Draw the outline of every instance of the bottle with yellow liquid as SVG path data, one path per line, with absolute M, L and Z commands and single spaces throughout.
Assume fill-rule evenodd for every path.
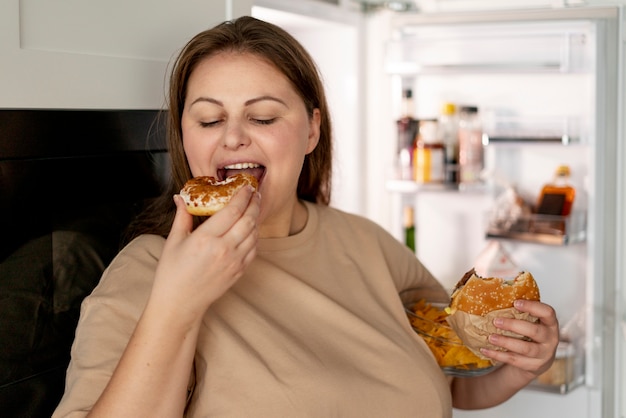
M 570 168 L 566 165 L 560 165 L 557 168 L 552 182 L 545 185 L 542 189 L 538 200 L 537 213 L 547 215 L 568 216 L 571 212 L 576 193 L 575 189 L 570 183 Z
M 413 153 L 413 179 L 418 183 L 443 183 L 445 176 L 445 150 L 443 144 L 437 139 L 437 119 L 424 119 L 419 121 L 419 126 Z

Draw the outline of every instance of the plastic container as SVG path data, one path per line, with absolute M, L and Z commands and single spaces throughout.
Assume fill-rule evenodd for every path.
M 484 152 L 482 138 L 482 128 L 477 106 L 462 106 L 459 112 L 459 127 L 458 131 L 459 143 L 459 182 L 463 185 L 471 185 L 481 183 L 481 173 L 484 167 Z

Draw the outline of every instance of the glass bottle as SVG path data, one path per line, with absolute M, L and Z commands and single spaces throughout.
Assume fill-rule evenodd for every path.
M 483 158 L 482 127 L 478 112 L 478 108 L 474 106 L 462 106 L 459 112 L 459 125 L 458 129 L 459 147 L 459 182 L 463 185 L 479 184 L 481 180 L 480 176 L 483 169 Z
M 416 139 L 413 157 L 413 168 L 414 180 L 419 183 L 443 183 L 445 176 L 445 155 L 444 145 L 438 139 L 437 130 L 438 122 L 434 119 L 424 119 L 419 121 L 417 138 Z
M 442 106 L 438 121 L 438 132 L 439 142 L 443 143 L 444 151 L 444 172 L 445 170 L 444 183 L 452 185 L 458 183 L 458 165 L 459 149 L 458 126 L 458 121 L 457 110 L 455 104 L 446 102 Z
M 401 117 L 396 121 L 397 129 L 397 165 L 400 179 L 407 180 L 411 180 L 412 162 L 412 154 L 414 143 L 418 128 L 418 121 L 414 117 L 414 105 L 412 91 L 411 89 L 404 89 L 402 93 L 401 112 Z
M 414 208 L 411 206 L 405 206 L 404 211 L 404 224 L 403 222 L 404 236 L 405 243 L 414 253 L 416 249 L 415 242 L 415 235 L 414 212 Z
M 552 182 L 544 185 L 540 193 L 537 209 L 537 213 L 542 214 L 549 215 L 568 216 L 571 212 L 576 193 L 575 189 L 570 182 L 570 167 L 566 165 L 559 165 L 556 170 Z

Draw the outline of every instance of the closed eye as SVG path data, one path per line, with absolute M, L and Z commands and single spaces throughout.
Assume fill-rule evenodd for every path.
M 269 119 L 251 119 L 254 123 L 262 125 L 269 125 L 273 123 L 278 119 L 276 118 L 273 118 Z
M 216 121 L 204 122 L 200 121 L 199 124 L 202 128 L 208 127 L 212 127 L 215 126 L 221 122 L 222 121 L 218 120 Z

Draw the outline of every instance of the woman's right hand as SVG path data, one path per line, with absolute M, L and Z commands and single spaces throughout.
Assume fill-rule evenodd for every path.
M 174 197 L 177 210 L 173 224 L 157 268 L 152 297 L 158 298 L 160 306 L 174 310 L 181 320 L 185 318 L 191 322 L 198 321 L 211 304 L 225 293 L 243 274 L 246 268 L 256 255 L 256 245 L 258 237 L 257 223 L 260 207 L 260 195 L 250 187 L 244 187 L 236 194 L 227 206 L 203 222 L 200 226 L 193 230 L 193 217 L 186 211 L 184 203 L 178 195 Z

